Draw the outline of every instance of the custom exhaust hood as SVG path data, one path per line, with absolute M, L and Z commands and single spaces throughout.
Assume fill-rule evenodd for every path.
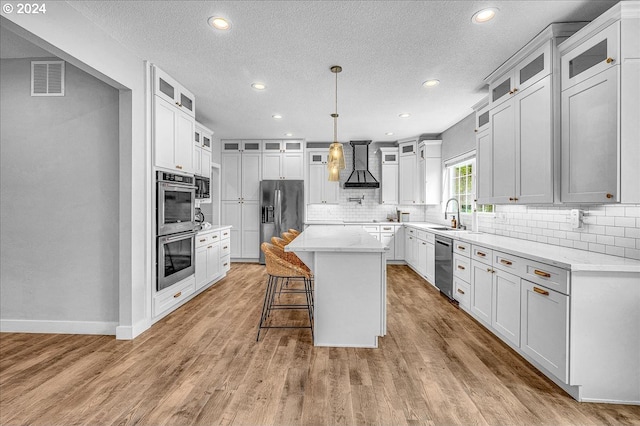
M 350 141 L 350 143 L 353 148 L 353 171 L 347 180 L 344 184 L 344 188 L 379 188 L 380 184 L 371 173 L 368 169 L 369 149 L 370 140 L 363 140 L 359 141 Z

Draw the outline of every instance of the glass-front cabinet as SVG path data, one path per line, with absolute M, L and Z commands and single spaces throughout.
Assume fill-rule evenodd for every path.
M 619 64 L 620 53 L 620 21 L 612 24 L 567 54 L 563 55 L 561 60 L 562 76 L 562 90 L 566 90 L 570 87 L 596 75 L 607 69 Z

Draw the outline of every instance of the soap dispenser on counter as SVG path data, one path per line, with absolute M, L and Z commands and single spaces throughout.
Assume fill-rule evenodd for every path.
M 451 227 L 455 229 L 457 228 L 457 223 L 455 215 L 452 218 L 451 223 Z

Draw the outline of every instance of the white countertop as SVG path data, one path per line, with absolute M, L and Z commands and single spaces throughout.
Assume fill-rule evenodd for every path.
M 526 240 L 486 233 L 472 233 L 468 231 L 439 231 L 431 228 L 444 226 L 439 224 L 410 222 L 402 224 L 413 228 L 425 230 L 457 240 L 463 241 L 515 255 L 517 255 L 574 271 L 597 271 L 608 272 L 612 271 L 623 272 L 640 272 L 640 261 L 626 258 L 571 248 L 564 247 Z
M 225 229 L 229 229 L 232 227 L 231 225 L 221 226 L 214 225 L 206 229 L 202 229 L 197 232 L 199 234 L 203 234 L 215 231 L 217 231 Z
M 333 252 L 383 252 L 387 249 L 384 244 L 379 241 L 361 228 L 336 225 L 328 225 L 320 227 L 310 227 L 306 229 L 290 243 L 285 247 L 285 251 Z
M 404 224 L 399 222 L 381 221 L 349 221 L 339 220 L 335 220 L 327 220 L 307 221 L 303 223 L 306 225 L 393 225 L 400 226 Z

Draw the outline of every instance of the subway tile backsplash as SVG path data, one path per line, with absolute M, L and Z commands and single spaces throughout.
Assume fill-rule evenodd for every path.
M 495 214 L 479 214 L 479 231 L 556 245 L 640 260 L 640 205 L 605 205 L 561 206 L 518 206 L 498 205 Z M 574 230 L 570 223 L 570 212 L 572 208 L 578 208 L 584 211 L 583 228 Z M 440 208 L 428 208 L 425 216 L 427 221 L 442 222 L 443 215 Z M 463 215 L 463 222 L 470 226 L 471 216 Z

